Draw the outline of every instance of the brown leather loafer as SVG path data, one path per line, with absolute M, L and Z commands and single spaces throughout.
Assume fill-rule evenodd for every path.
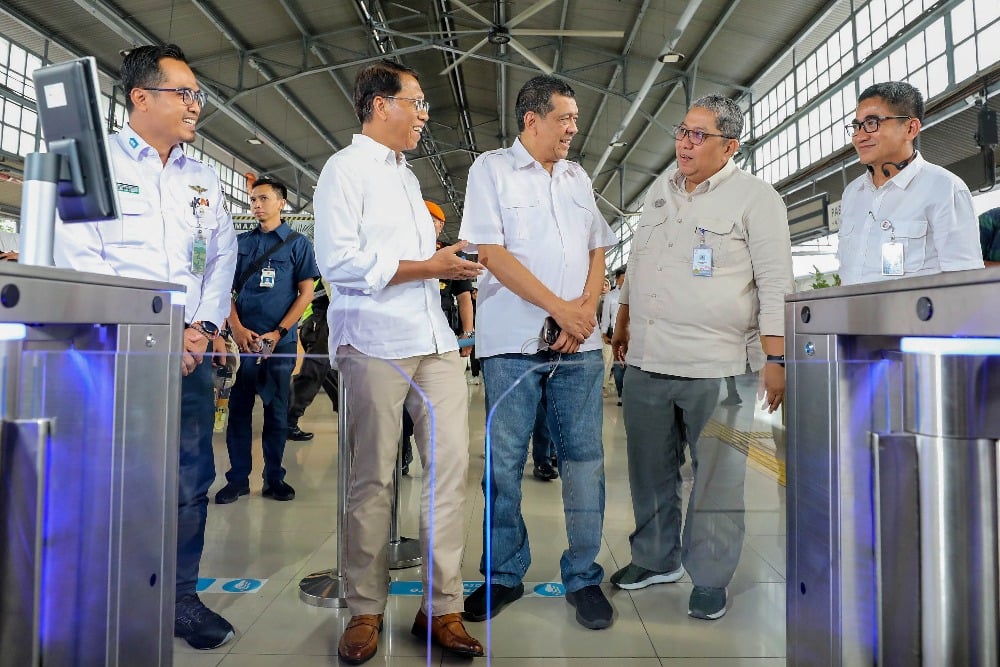
M 340 639 L 338 647 L 338 654 L 343 661 L 352 664 L 361 664 L 373 657 L 377 651 L 378 645 L 379 633 L 382 628 L 382 614 L 376 615 L 360 615 L 352 616 Z
M 481 657 L 485 655 L 484 648 L 479 641 L 468 634 L 462 621 L 460 612 L 432 617 L 431 628 L 431 635 L 433 643 L 454 654 L 469 657 Z M 416 615 L 411 632 L 418 637 L 426 637 L 428 620 L 425 613 L 421 608 Z

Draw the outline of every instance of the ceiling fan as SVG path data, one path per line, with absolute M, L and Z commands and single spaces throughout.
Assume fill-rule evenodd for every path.
M 620 38 L 624 36 L 624 31 L 600 30 L 562 30 L 517 28 L 517 26 L 557 0 L 539 0 L 501 26 L 478 13 L 460 0 L 450 0 L 451 3 L 483 23 L 488 29 L 473 31 L 463 31 L 458 34 L 477 34 L 486 33 L 486 36 L 444 69 L 441 74 L 447 74 L 488 43 L 496 45 L 506 45 L 511 47 L 537 68 L 547 74 L 552 74 L 553 68 L 536 56 L 515 38 L 522 36 L 575 37 Z

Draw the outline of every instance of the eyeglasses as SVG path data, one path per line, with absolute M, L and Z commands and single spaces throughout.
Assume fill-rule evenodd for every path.
M 676 140 L 680 141 L 688 137 L 693 145 L 701 145 L 704 141 L 706 137 L 719 137 L 727 139 L 734 139 L 734 137 L 730 137 L 726 135 L 710 133 L 698 130 L 693 130 L 681 125 L 677 125 L 673 127 L 673 134 Z
M 385 96 L 386 99 L 396 99 L 407 100 L 413 102 L 415 109 L 418 113 L 428 113 L 430 107 L 428 102 L 424 99 L 420 99 L 405 97 Z
M 186 87 L 176 88 L 168 88 L 146 87 L 141 90 L 165 92 L 174 92 L 179 94 L 184 105 L 189 106 L 196 102 L 202 107 L 206 106 L 207 96 L 205 92 L 201 90 L 195 90 Z
M 859 130 L 863 129 L 866 133 L 871 134 L 877 132 L 882 121 L 893 119 L 912 119 L 912 116 L 900 115 L 894 116 L 869 116 L 861 121 L 854 120 L 845 126 L 845 130 L 848 136 L 852 137 L 857 134 Z

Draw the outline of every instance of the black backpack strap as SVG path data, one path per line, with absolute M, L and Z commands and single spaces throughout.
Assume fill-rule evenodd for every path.
M 284 245 L 295 238 L 302 236 L 299 232 L 292 230 L 284 240 L 274 246 L 260 257 L 247 269 L 243 273 L 235 284 L 233 291 L 233 297 L 234 301 L 238 297 L 239 293 L 249 278 L 260 269 L 266 260 Z

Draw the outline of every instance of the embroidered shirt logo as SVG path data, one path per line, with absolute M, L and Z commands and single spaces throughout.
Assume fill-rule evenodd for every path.
M 119 182 L 117 184 L 117 191 L 121 193 L 132 194 L 136 195 L 140 194 L 140 188 L 136 185 Z
M 134 137 L 130 137 L 129 139 L 129 143 L 130 147 L 134 149 L 138 147 L 139 143 L 137 139 Z

